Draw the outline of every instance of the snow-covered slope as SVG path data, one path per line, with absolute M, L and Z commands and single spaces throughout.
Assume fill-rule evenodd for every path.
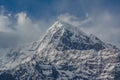
M 106 46 L 101 40 L 96 37 L 92 35 L 93 36 L 87 36 L 87 34 L 86 34 L 78 29 L 79 28 L 73 27 L 73 26 L 66 23 L 57 21 L 50 29 L 49 28 L 46 34 L 42 40 L 43 40 L 42 42 L 43 44 L 47 44 L 47 45 L 52 43 L 54 47 L 58 50 L 63 50 L 61 51 L 68 50 L 72 50 L 70 49 L 75 50 L 87 50 L 91 49 L 98 50 L 104 49 Z
M 21 63 L 24 59 L 25 61 L 27 57 L 31 56 L 34 52 L 32 49 L 31 51 L 33 44 L 29 44 L 29 45 L 20 46 L 15 48 L 12 48 L 0 49 L 0 55 L 1 53 L 0 60 L 0 70 L 5 70 L 13 68 L 18 65 L 21 64 Z
M 109 45 L 105 43 L 98 38 L 96 36 L 92 35 L 89 36 L 72 25 L 60 21 L 56 21 L 47 31 L 46 33 L 41 40 L 39 40 L 29 45 L 19 47 L 15 49 L 8 49 L 7 52 L 3 50 L 0 51 L 5 53 L 4 57 L 0 57 L 0 80 L 120 80 L 120 51 L 115 46 Z

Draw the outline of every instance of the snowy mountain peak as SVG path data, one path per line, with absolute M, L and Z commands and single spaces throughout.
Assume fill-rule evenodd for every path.
M 106 43 L 102 42 L 100 39 L 93 35 L 88 36 L 78 28 L 66 23 L 57 21 L 49 28 L 47 32 L 40 41 L 37 41 L 29 45 L 27 45 L 23 47 L 22 46 L 15 49 L 15 48 L 8 50 L 0 50 L 1 53 L 5 53 L 4 56 L 0 56 L 0 80 L 120 80 L 120 52 L 116 49 L 114 49 L 112 45 L 106 45 Z
M 44 37 L 43 38 L 40 43 L 41 44 L 39 48 L 41 49 L 45 47 L 50 44 L 55 47 L 58 51 L 71 50 L 88 50 L 93 49 L 99 51 L 97 50 L 101 50 L 104 49 L 106 45 L 101 40 L 94 36 L 89 36 L 85 33 L 80 30 L 79 28 L 75 27 L 74 26 L 64 22 L 58 21 L 56 21 L 48 30 Z
M 81 29 L 79 29 L 73 25 L 70 24 L 62 21 L 57 21 L 47 30 L 53 32 L 55 31 L 62 30 L 63 30 L 63 32 L 66 30 L 68 30 L 74 33 L 78 33 L 84 35 L 88 35 L 83 32 L 79 30 Z

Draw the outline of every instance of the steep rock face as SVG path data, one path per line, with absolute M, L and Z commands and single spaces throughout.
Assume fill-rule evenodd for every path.
M 18 48 L 15 50 L 13 49 L 9 54 L 4 55 L 6 59 L 6 55 L 7 55 L 8 60 L 5 62 L 0 62 L 2 63 L 2 67 L 8 67 L 6 68 L 1 68 L 0 75 L 0 80 L 49 80 L 120 80 L 120 51 L 115 47 L 111 45 L 106 44 L 96 37 L 92 35 L 89 36 L 75 27 L 66 23 L 57 21 L 57 22 L 50 27 L 47 32 L 40 41 L 37 41 L 33 43 L 26 47 Z M 1 61 L 4 61 L 5 59 L 1 58 Z M 7 79 L 5 78 L 8 77 Z
M 56 49 L 61 51 L 62 49 L 62 51 L 67 50 L 90 50 L 88 49 L 100 50 L 105 49 L 106 46 L 105 43 L 104 43 L 99 39 L 96 37 L 92 35 L 93 36 L 88 36 L 88 35 L 81 31 L 77 28 L 70 25 L 66 23 L 57 21 L 53 26 L 49 29 L 44 37 L 44 39 L 43 39 L 45 43 L 50 44 L 52 43 L 55 47 Z
M 87 50 L 83 51 L 75 50 L 68 50 L 61 52 L 57 51 L 51 52 L 45 55 L 43 54 L 39 56 L 40 55 L 34 55 L 31 59 L 31 60 L 25 63 L 20 65 L 8 72 L 10 74 L 17 80 L 74 80 L 78 79 L 89 80 L 119 80 L 119 66 L 120 68 L 119 61 L 120 63 L 119 57 L 120 59 L 119 54 L 117 51 L 111 50 L 101 50 L 98 52 L 97 52 L 93 50 Z

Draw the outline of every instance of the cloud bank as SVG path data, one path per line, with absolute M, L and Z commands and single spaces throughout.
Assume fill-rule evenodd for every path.
M 32 21 L 32 19 L 26 15 L 28 14 L 24 12 L 20 12 L 14 15 L 9 13 L 6 14 L 2 11 L 1 10 L 0 17 L 0 47 L 12 47 L 17 45 L 18 44 L 28 43 L 38 39 L 40 38 L 41 34 L 43 31 L 41 30 L 40 23 L 39 21 Z
M 29 17 L 27 13 L 22 11 L 15 14 L 8 13 L 6 14 L 4 9 L 3 8 L 0 12 L 0 48 L 3 47 L 12 47 L 17 45 L 20 44 L 28 43 L 34 41 L 38 40 L 43 34 L 50 26 L 56 19 L 56 18 L 54 18 L 50 20 L 52 21 L 36 20 L 35 20 Z M 102 40 L 106 42 L 111 43 L 120 47 L 120 34 L 119 36 L 120 30 L 120 26 L 119 20 L 120 16 L 113 14 L 107 11 L 104 11 L 104 12 L 97 14 L 92 14 L 86 13 L 84 17 L 84 19 L 80 19 L 80 18 L 74 15 L 67 13 L 62 14 L 57 17 L 57 19 L 61 20 L 62 21 L 66 22 L 80 28 L 82 30 L 88 34 L 93 34 L 97 36 Z

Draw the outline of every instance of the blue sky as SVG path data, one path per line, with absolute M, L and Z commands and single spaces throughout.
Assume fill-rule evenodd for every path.
M 27 12 L 29 16 L 30 16 L 36 19 L 36 18 L 40 19 L 39 18 L 49 19 L 47 18 L 55 17 L 61 14 L 65 13 L 69 13 L 80 17 L 84 15 L 86 13 L 90 13 L 90 14 L 99 12 L 100 11 L 104 11 L 106 10 L 112 13 L 116 13 L 117 14 L 119 12 L 120 8 L 119 9 L 120 5 L 119 6 L 120 2 L 119 0 L 73 0 L 75 1 L 71 0 L 0 0 L 0 5 L 3 5 L 9 12 L 16 13 L 23 11 Z
M 119 24 L 120 18 L 120 0 L 0 0 L 0 39 L 1 37 L 0 43 L 0 47 L 9 47 L 18 45 L 18 44 L 30 42 L 34 41 L 40 38 L 45 32 L 54 22 L 60 16 L 65 21 L 73 24 L 78 26 L 85 32 L 89 34 L 93 34 L 97 36 L 104 41 L 107 42 L 111 43 L 120 47 L 120 34 L 119 36 L 120 28 L 120 22 Z M 9 44 L 8 42 L 9 39 Z

